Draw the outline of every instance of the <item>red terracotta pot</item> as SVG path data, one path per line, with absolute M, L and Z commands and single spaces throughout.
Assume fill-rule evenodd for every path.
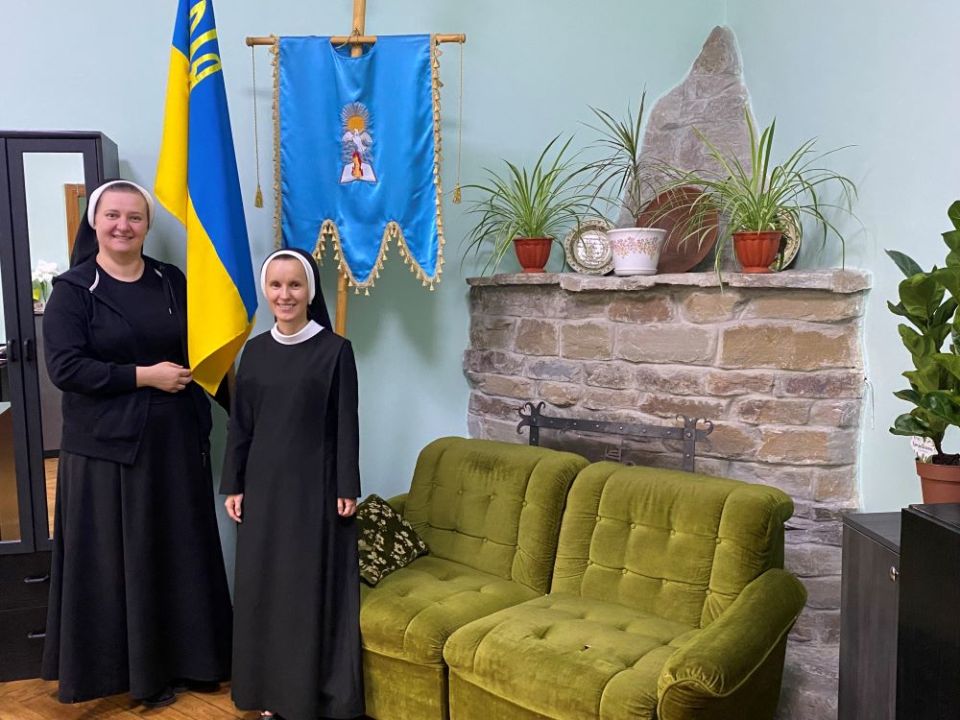
M 539 237 L 537 238 L 515 238 L 513 242 L 516 255 L 524 273 L 542 273 L 549 258 L 553 241 L 551 237 Z
M 917 472 L 920 477 L 923 502 L 928 504 L 941 503 L 960 503 L 960 465 L 943 465 L 931 463 L 927 463 L 916 461 Z
M 742 231 L 733 233 L 735 253 L 744 273 L 767 273 L 771 272 L 770 266 L 776 258 L 780 245 L 782 235 L 781 231 Z

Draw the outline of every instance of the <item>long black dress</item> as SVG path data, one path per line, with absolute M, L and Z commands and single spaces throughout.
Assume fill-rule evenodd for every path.
M 183 276 L 177 269 L 148 260 L 141 280 L 128 283 L 114 279 L 90 262 L 60 277 L 45 311 L 45 340 L 51 377 L 65 392 L 65 424 L 76 423 L 72 402 L 115 416 L 107 423 L 86 428 L 90 449 L 84 445 L 84 428 L 65 428 L 65 438 L 76 436 L 60 454 L 55 514 L 50 597 L 42 673 L 45 679 L 59 679 L 59 699 L 68 703 L 129 691 L 136 697 L 148 697 L 178 678 L 215 682 L 229 677 L 231 608 L 217 526 L 207 443 L 202 391 L 194 387 L 176 394 L 136 387 L 132 366 L 167 361 L 183 363 Z M 106 457 L 117 446 L 137 448 L 131 464 Z M 103 390 L 92 378 L 123 375 L 129 369 L 129 378 Z M 103 439 L 108 433 L 127 441 L 139 432 L 139 440 L 121 443 Z M 136 427 L 137 407 L 144 407 L 142 428 Z
M 359 630 L 359 575 L 354 520 L 337 515 L 337 497 L 356 498 L 359 492 L 356 367 L 350 342 L 325 329 L 298 344 L 282 344 L 268 331 L 247 343 L 238 373 L 220 493 L 243 493 L 242 522 L 238 528 L 234 613 L 233 698 L 239 709 L 269 709 L 289 720 L 315 720 L 319 718 L 353 718 L 363 713 L 361 646 Z

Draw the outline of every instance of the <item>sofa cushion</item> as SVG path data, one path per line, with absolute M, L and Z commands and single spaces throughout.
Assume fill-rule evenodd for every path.
M 688 625 L 663 619 L 614 603 L 554 592 L 475 621 L 455 632 L 448 641 L 443 655 L 452 673 L 487 692 L 548 717 L 589 717 L 609 719 L 654 718 L 657 702 L 657 679 L 671 654 L 700 631 Z
M 371 494 L 356 507 L 356 523 L 358 535 L 358 552 L 361 578 L 370 585 L 375 585 L 384 577 L 407 565 L 418 557 L 428 552 L 427 546 L 408 522 L 397 513 L 386 500 L 375 494 Z
M 470 622 L 500 609 L 526 601 L 538 594 L 524 586 L 433 555 L 418 558 L 406 567 L 386 577 L 374 589 L 361 584 L 361 629 L 364 647 L 377 653 L 419 664 L 441 664 L 443 645 L 452 632 Z
M 691 473 L 599 462 L 580 472 L 570 491 L 561 529 L 552 589 L 586 598 L 613 602 L 694 627 L 705 627 L 727 608 L 750 581 L 783 562 L 783 524 L 793 512 L 789 496 L 774 488 Z
M 552 572 L 561 517 L 569 485 L 588 461 L 578 455 L 542 448 L 500 442 L 450 437 L 433 441 L 420 452 L 410 491 L 405 502 L 404 515 L 428 545 L 433 556 L 446 559 L 504 579 L 512 579 L 542 594 L 547 591 Z

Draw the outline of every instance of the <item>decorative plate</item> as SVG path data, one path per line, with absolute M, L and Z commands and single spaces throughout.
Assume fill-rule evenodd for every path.
M 569 232 L 563 242 L 567 263 L 574 271 L 587 274 L 605 275 L 613 269 L 613 257 L 609 241 L 605 232 L 610 229 L 611 223 L 603 219 L 590 219 L 580 223 L 579 226 Z
M 770 266 L 771 271 L 777 272 L 788 269 L 796 258 L 801 246 L 801 234 L 798 230 L 791 216 L 784 214 L 785 220 L 784 225 L 785 229 L 783 234 L 782 255 L 778 254 L 778 256 Z
M 718 213 L 714 211 L 705 214 L 701 221 L 702 232 L 693 232 L 690 223 L 694 202 L 703 194 L 699 189 L 691 186 L 682 186 L 659 194 L 641 211 L 637 219 L 638 226 L 665 229 L 667 233 L 658 261 L 657 272 L 661 274 L 686 272 L 692 269 L 710 253 L 717 241 L 719 228 Z M 692 234 L 685 240 L 685 234 Z

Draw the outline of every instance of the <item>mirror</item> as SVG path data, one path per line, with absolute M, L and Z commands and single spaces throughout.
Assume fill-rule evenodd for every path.
M 61 408 L 61 393 L 50 381 L 43 358 L 43 311 L 52 286 L 52 278 L 69 267 L 69 257 L 77 227 L 86 209 L 85 177 L 82 153 L 28 153 L 23 154 L 27 218 L 38 359 L 38 375 L 43 445 L 43 462 L 47 502 L 48 532 L 52 535 L 55 493 L 62 423 Z
M 17 541 L 21 539 L 15 459 L 14 426 L 13 417 L 14 411 L 10 399 L 10 386 L 4 318 L 4 310 L 2 294 L 0 294 L 0 542 Z

